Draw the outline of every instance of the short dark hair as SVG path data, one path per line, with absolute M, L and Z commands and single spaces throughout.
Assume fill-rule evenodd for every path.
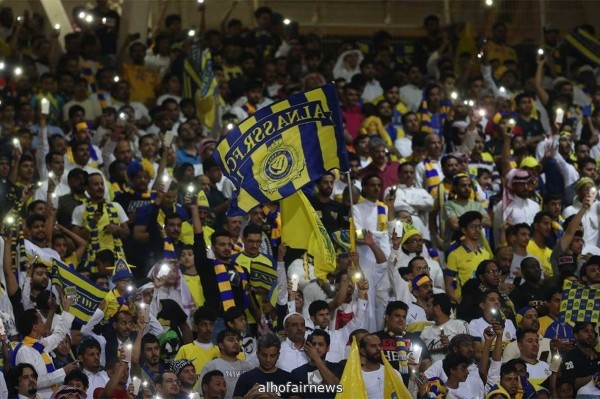
M 31 214 L 33 215 L 28 216 L 26 220 L 26 226 L 29 230 L 33 225 L 35 223 L 41 221 L 45 223 L 46 222 L 46 218 L 44 215 L 36 214 Z
M 212 378 L 212 377 L 217 376 L 223 377 L 224 379 L 224 374 L 219 370 L 211 370 L 204 375 L 201 381 L 201 386 L 208 385 L 209 385 Z
M 16 326 L 19 333 L 23 336 L 28 336 L 32 331 L 34 325 L 38 322 L 39 317 L 38 311 L 34 309 L 27 309 L 17 317 L 16 322 Z
M 547 217 L 551 219 L 551 220 L 553 219 L 551 214 L 549 212 L 545 211 L 539 211 L 535 216 L 533 222 L 534 225 L 541 222 L 544 217 Z
M 231 233 L 230 233 L 227 231 L 222 229 L 214 232 L 211 236 L 211 244 L 214 246 L 218 237 L 224 237 L 231 238 Z
M 584 329 L 589 325 L 592 325 L 593 328 L 595 328 L 595 324 L 591 322 L 576 322 L 573 328 L 573 333 L 576 334 L 577 334 Z
M 330 346 L 331 340 L 330 334 L 321 329 L 316 329 L 310 334 L 309 334 L 306 340 L 307 342 L 312 343 L 313 338 L 317 336 L 319 336 L 323 337 L 327 346 Z
M 467 366 L 472 362 L 468 358 L 458 353 L 448 353 L 443 360 L 442 365 L 443 370 L 449 377 L 452 373 L 452 369 L 458 368 L 457 367 L 462 364 L 466 364 Z
M 79 369 L 75 369 L 67 374 L 65 377 L 64 381 L 64 385 L 68 385 L 71 381 L 79 381 L 83 384 L 84 388 L 84 390 L 87 390 L 89 386 L 89 380 L 87 376 L 83 371 Z
M 249 234 L 258 234 L 262 236 L 263 231 L 261 227 L 255 224 L 248 224 L 243 230 L 242 234 L 243 238 L 247 238 Z
M 170 370 L 166 370 L 161 373 L 155 376 L 155 384 L 163 385 L 164 374 L 168 373 L 173 374 L 177 376 L 177 375 L 174 371 Z
M 214 323 L 216 319 L 216 315 L 214 311 L 210 308 L 206 306 L 202 306 L 197 308 L 193 315 L 193 319 L 194 325 L 198 325 L 201 321 L 206 320 L 210 321 Z
M 450 316 L 451 312 L 451 301 L 449 296 L 445 293 L 439 293 L 433 295 L 433 306 L 439 306 L 442 312 L 447 315 Z
M 153 344 L 155 343 L 159 345 L 159 341 L 157 337 L 153 334 L 151 333 L 147 333 L 142 337 L 141 344 L 141 348 L 143 352 L 143 350 L 145 345 L 148 344 Z
M 90 337 L 85 337 L 80 343 L 77 349 L 77 355 L 79 356 L 83 355 L 86 351 L 88 349 L 93 348 L 98 349 L 101 353 L 101 347 L 98 341 L 94 338 Z
M 500 298 L 500 294 L 498 290 L 493 289 L 489 289 L 481 293 L 480 300 L 479 302 L 484 304 L 488 296 L 492 294 L 497 294 Z
M 391 315 L 394 311 L 399 310 L 403 310 L 408 313 L 408 305 L 405 303 L 401 301 L 390 301 L 386 307 L 385 311 L 385 315 L 387 316 Z
M 239 340 L 241 335 L 237 332 L 229 328 L 227 328 L 223 330 L 217 335 L 217 343 L 223 343 L 226 338 L 229 337 L 235 337 Z
M 411 273 L 413 271 L 414 263 L 415 265 L 416 261 L 423 260 L 421 261 L 426 261 L 426 259 L 424 257 L 420 256 L 415 256 L 409 261 L 407 266 Z
M 232 322 L 236 319 L 243 316 L 247 316 L 243 308 L 237 306 L 233 306 L 228 309 L 224 312 L 224 319 L 225 323 Z
M 538 334 L 537 330 L 535 330 L 530 328 L 526 328 L 524 329 L 518 329 L 516 332 L 516 339 L 518 343 L 522 343 L 522 342 L 524 338 L 527 333 L 532 333 L 536 335 L 537 338 Z
M 323 300 L 314 300 L 309 306 L 308 313 L 309 311 L 309 316 L 314 316 L 320 311 L 327 309 L 329 309 L 329 306 L 327 302 Z
M 468 211 L 459 217 L 459 226 L 462 230 L 467 228 L 469 224 L 476 220 L 480 220 L 484 219 L 480 212 L 476 211 Z

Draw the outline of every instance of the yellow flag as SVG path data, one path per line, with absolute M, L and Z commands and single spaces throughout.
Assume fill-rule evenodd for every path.
M 412 396 L 404 384 L 403 381 L 389 362 L 382 351 L 381 357 L 383 361 L 384 367 L 384 398 L 390 398 L 394 399 L 403 398 L 408 398 L 412 397 Z
M 338 399 L 367 399 L 367 393 L 362 374 L 361 364 L 358 346 L 356 341 L 356 337 L 354 337 L 349 355 L 340 381 L 340 385 L 343 386 L 343 391 L 337 394 L 335 398 Z
M 316 277 L 323 280 L 327 279 L 327 274 L 333 272 L 336 267 L 336 252 L 328 233 L 314 209 L 302 191 L 298 191 L 290 196 L 281 200 L 282 240 L 286 245 L 292 248 L 303 249 L 307 250 L 314 260 L 314 272 Z

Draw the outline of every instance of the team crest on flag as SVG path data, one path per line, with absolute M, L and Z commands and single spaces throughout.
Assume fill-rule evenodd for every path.
M 570 322 L 587 322 L 598 323 L 600 320 L 600 290 L 592 288 L 576 282 L 565 280 L 563 284 L 563 290 L 560 308 L 560 319 L 561 323 Z
M 283 100 L 261 109 L 243 121 L 222 138 L 213 154 L 213 158 L 220 166 L 225 176 L 231 180 L 237 189 L 233 196 L 230 213 L 244 213 L 258 205 L 280 200 L 289 196 L 333 169 L 348 170 L 347 152 L 344 143 L 343 123 L 335 86 L 330 84 L 316 89 L 292 95 Z

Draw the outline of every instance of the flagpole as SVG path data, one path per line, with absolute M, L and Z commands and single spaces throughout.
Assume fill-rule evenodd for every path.
M 353 195 L 352 191 L 353 187 L 351 177 L 351 173 L 349 169 L 347 172 L 343 172 L 346 174 L 347 178 L 348 189 L 350 205 L 349 222 L 349 230 L 350 248 L 350 252 L 356 252 L 356 230 L 354 222 L 353 213 Z

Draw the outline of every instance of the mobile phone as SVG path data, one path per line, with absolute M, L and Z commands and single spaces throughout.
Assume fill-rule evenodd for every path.
M 171 146 L 173 142 L 175 135 L 175 133 L 171 131 L 167 131 L 165 134 L 164 139 L 164 144 L 167 148 Z
M 0 336 L 6 334 L 5 326 L 4 325 L 4 321 L 2 317 L 0 317 Z
M 149 322 L 150 306 L 144 303 L 140 303 L 139 306 L 139 315 L 145 322 Z
M 69 286 L 64 288 L 64 293 L 67 298 L 73 302 L 75 302 L 77 299 L 77 288 L 74 286 Z
M 560 354 L 558 352 L 553 355 L 550 363 L 549 368 L 550 371 L 555 373 L 559 371 L 562 362 L 562 358 Z
M 166 175 L 165 174 L 162 178 L 162 190 L 164 193 L 168 192 L 170 186 L 172 182 L 172 178 L 170 176 Z
M 298 291 L 299 277 L 297 274 L 293 274 L 291 277 L 292 287 L 292 291 L 296 292 Z
M 19 151 L 20 152 L 22 152 L 22 147 L 19 139 L 17 138 L 13 138 L 12 143 L 13 147 Z
M 41 113 L 45 115 L 48 115 L 50 111 L 50 104 L 48 99 L 46 98 L 42 98 L 41 101 Z
M 422 351 L 422 347 L 419 345 L 415 345 L 417 344 L 413 345 L 412 346 L 411 350 L 413 355 L 413 359 L 417 365 L 418 363 L 419 365 L 421 356 Z
M 501 310 L 497 308 L 492 308 L 491 311 L 492 318 L 502 325 L 504 325 L 505 319 L 504 321 L 504 317 L 502 314 Z
M 166 264 L 162 264 L 157 274 L 157 278 L 160 279 L 167 276 L 168 275 L 170 271 L 170 267 L 169 265 L 165 263 Z
M 139 378 L 134 376 L 132 379 L 132 381 L 134 388 L 133 392 L 134 396 L 137 396 L 139 392 L 139 388 L 140 388 L 142 382 Z
M 561 108 L 557 108 L 556 110 L 555 123 L 558 124 L 562 124 L 564 119 L 564 110 Z
M 132 344 L 125 344 L 127 345 L 123 345 L 121 348 L 123 355 L 123 361 L 127 363 L 131 363 L 132 351 Z
M 544 60 L 545 58 L 545 53 L 543 48 L 539 48 L 537 51 L 538 57 L 540 60 Z

